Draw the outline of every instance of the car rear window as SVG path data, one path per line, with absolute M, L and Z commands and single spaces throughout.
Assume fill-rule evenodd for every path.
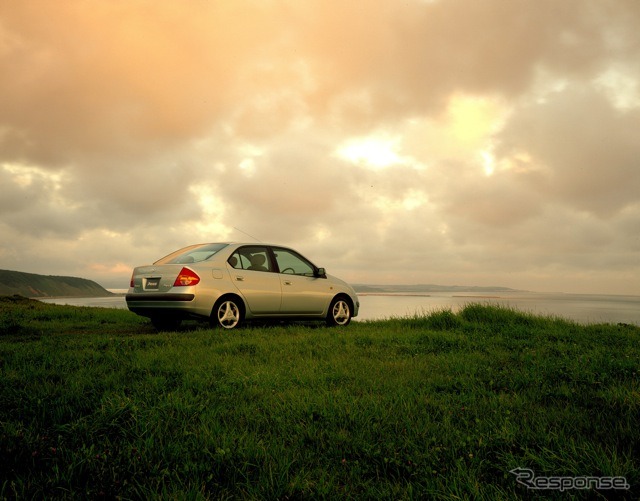
M 205 244 L 187 247 L 179 250 L 155 262 L 154 264 L 182 264 L 195 263 L 208 260 L 229 244 L 215 243 L 213 244 Z

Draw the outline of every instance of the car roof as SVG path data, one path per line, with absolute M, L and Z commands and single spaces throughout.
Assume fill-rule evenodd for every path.
M 234 242 L 228 241 L 226 242 L 206 242 L 199 244 L 194 245 L 203 245 L 222 244 L 226 244 L 232 246 L 263 246 L 274 247 L 291 248 L 286 245 L 269 243 L 261 242 Z

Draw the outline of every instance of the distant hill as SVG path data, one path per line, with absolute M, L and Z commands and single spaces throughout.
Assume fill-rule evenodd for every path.
M 49 297 L 102 297 L 114 295 L 92 280 L 73 277 L 42 275 L 6 270 L 0 270 L 0 295 L 19 295 L 32 298 Z
M 483 293 L 512 292 L 517 290 L 511 288 L 496 286 L 448 286 L 428 284 L 402 285 L 370 285 L 361 284 L 353 286 L 357 293 L 381 294 L 390 293 L 400 293 L 417 294 L 422 293 L 426 294 L 434 292 L 466 292 Z

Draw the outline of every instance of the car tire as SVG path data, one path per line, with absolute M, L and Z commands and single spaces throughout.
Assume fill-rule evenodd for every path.
M 214 306 L 210 320 L 213 327 L 221 328 L 227 330 L 231 330 L 237 328 L 242 324 L 243 318 L 243 310 L 238 299 L 234 298 L 223 298 L 217 302 Z
M 343 297 L 337 297 L 332 300 L 330 305 L 326 319 L 327 325 L 331 327 L 338 326 L 345 326 L 350 323 L 352 316 L 352 309 L 350 303 Z
M 175 331 L 180 327 L 181 323 L 181 319 L 168 316 L 155 316 L 150 318 L 150 320 L 155 329 L 159 331 Z

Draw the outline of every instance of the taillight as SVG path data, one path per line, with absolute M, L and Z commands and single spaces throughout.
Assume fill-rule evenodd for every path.
M 134 278 L 134 274 L 133 272 L 130 280 L 130 288 L 134 288 L 135 287 Z
M 198 284 L 200 281 L 200 277 L 193 271 L 187 268 L 182 268 L 175 281 L 173 285 L 174 287 L 179 286 L 192 286 Z

